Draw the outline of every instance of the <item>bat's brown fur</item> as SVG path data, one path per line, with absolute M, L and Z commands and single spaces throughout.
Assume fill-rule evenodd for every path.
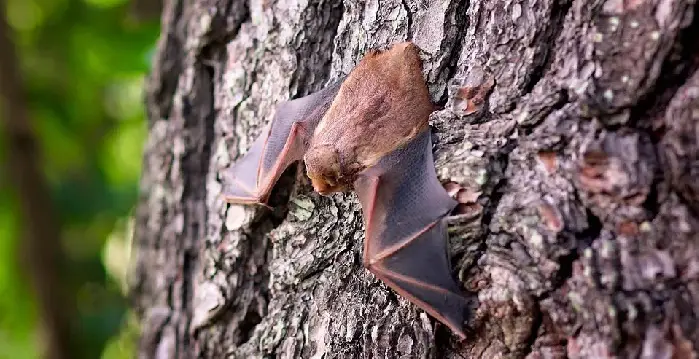
M 364 57 L 343 83 L 331 106 L 316 128 L 304 159 L 308 174 L 316 191 L 323 194 L 350 189 L 358 173 L 371 166 L 386 154 L 403 145 L 428 128 L 428 118 L 433 108 L 425 81 L 421 70 L 422 66 L 417 47 L 409 41 L 395 45 L 385 52 L 372 51 Z

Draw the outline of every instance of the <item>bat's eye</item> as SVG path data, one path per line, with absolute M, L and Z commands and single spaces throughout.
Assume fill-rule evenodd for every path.
M 335 176 L 331 175 L 327 176 L 324 176 L 323 178 L 325 182 L 326 182 L 328 186 L 333 187 L 337 186 L 338 182 L 337 178 Z

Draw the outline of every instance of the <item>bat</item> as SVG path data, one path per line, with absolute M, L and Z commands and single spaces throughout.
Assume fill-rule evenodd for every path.
M 272 189 L 284 170 L 293 162 L 303 160 L 314 190 L 322 195 L 354 189 L 361 204 L 366 230 L 363 251 L 363 263 L 366 268 L 391 288 L 448 327 L 463 340 L 467 303 L 451 273 L 451 267 L 446 244 L 446 226 L 443 220 L 457 204 L 440 184 L 435 172 L 428 118 L 433 108 L 422 72 L 422 66 L 417 47 L 408 41 L 394 45 L 387 51 L 370 51 L 346 77 L 316 93 L 279 104 L 273 119 L 243 157 L 224 172 L 224 200 L 233 203 L 255 203 L 266 204 Z

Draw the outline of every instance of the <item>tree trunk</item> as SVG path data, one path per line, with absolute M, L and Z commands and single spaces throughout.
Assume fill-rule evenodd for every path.
M 140 354 L 142 358 L 605 358 L 695 358 L 699 347 L 699 179 L 699 106 L 699 47 L 694 36 L 699 28 L 694 0 L 565 0 L 501 1 L 433 0 L 302 1 L 172 0 L 165 4 L 161 39 L 147 86 L 150 136 L 146 148 L 135 243 L 137 258 L 132 287 L 133 302 L 142 319 Z M 448 220 L 454 272 L 474 302 L 467 339 L 459 343 L 446 329 L 381 283 L 361 266 L 363 231 L 361 211 L 354 193 L 323 197 L 314 193 L 299 164 L 287 172 L 271 195 L 272 209 L 223 203 L 221 172 L 246 150 L 272 116 L 277 102 L 306 95 L 349 72 L 366 51 L 408 39 L 420 47 L 432 99 L 441 108 L 430 117 L 439 180 L 463 186 L 456 215 Z

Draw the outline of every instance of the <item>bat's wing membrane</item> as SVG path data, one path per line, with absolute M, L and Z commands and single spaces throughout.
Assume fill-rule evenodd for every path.
M 364 265 L 389 286 L 453 330 L 459 336 L 464 337 L 463 327 L 467 306 L 467 302 L 451 274 L 447 246 L 446 226 L 443 219 L 457 203 L 448 196 L 436 177 L 430 139 L 430 131 L 424 131 L 405 146 L 383 157 L 377 164 L 363 172 L 355 183 L 355 189 L 362 205 L 366 228 L 364 251 Z
M 330 106 L 340 87 L 342 81 L 338 81 L 320 91 L 301 98 L 281 103 L 277 106 L 275 115 L 271 123 L 265 128 L 244 156 L 225 172 L 224 178 L 225 184 L 223 196 L 228 202 L 237 203 L 266 203 L 272 188 L 283 172 L 291 163 L 302 159 L 314 130 Z

